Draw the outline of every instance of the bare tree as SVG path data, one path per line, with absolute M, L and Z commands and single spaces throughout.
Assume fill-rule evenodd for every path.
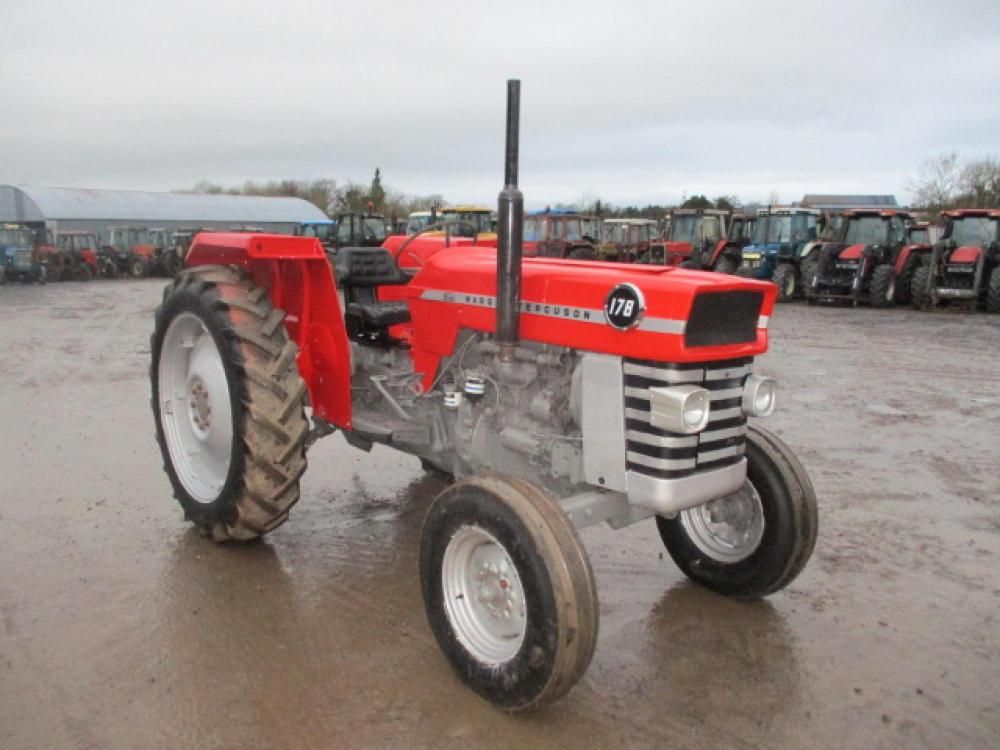
M 959 182 L 961 194 L 960 198 L 962 205 L 973 208 L 991 208 L 1000 207 L 1000 160 L 994 157 L 986 157 L 968 162 L 962 167 L 959 178 Z
M 921 166 L 917 177 L 908 184 L 909 190 L 913 193 L 915 205 L 931 210 L 944 208 L 952 204 L 960 189 L 960 172 L 957 153 L 953 152 L 925 160 Z

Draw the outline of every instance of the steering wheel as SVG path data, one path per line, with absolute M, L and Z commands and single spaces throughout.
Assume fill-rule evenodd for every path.
M 427 232 L 445 230 L 445 247 L 450 247 L 450 228 L 454 226 L 462 226 L 473 229 L 472 242 L 475 243 L 478 237 L 478 228 L 472 223 L 462 220 L 448 220 L 426 226 L 406 239 L 402 245 L 396 250 L 393 256 L 394 263 L 400 272 L 406 274 L 415 274 L 418 269 L 424 265 L 426 259 L 409 250 L 408 255 L 416 260 L 419 265 L 417 269 L 410 268 L 405 269 L 400 266 L 400 259 L 411 243 L 418 237 Z

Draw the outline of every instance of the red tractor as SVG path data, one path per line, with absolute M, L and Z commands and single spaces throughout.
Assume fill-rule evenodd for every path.
M 649 257 L 652 263 L 670 265 L 702 270 L 713 270 L 728 274 L 735 273 L 741 262 L 741 248 L 748 242 L 742 237 L 738 240 L 729 238 L 727 232 L 727 211 L 707 209 L 676 209 L 670 212 L 668 232 L 663 241 L 652 244 Z
M 108 231 L 108 242 L 102 249 L 103 260 L 110 260 L 112 264 L 106 264 L 109 275 L 128 275 L 134 278 L 141 278 L 151 275 L 157 256 L 157 250 L 147 229 L 132 227 L 111 227 Z M 111 274 L 110 270 L 113 266 L 115 273 Z
M 942 212 L 945 225 L 941 240 L 935 243 L 927 261 L 918 268 L 912 279 L 912 304 L 917 309 L 929 309 L 943 301 L 962 301 L 983 307 L 989 312 L 1000 313 L 1000 210 L 978 209 L 960 209 Z
M 907 232 L 913 221 L 912 215 L 904 211 L 881 209 L 856 209 L 843 212 L 844 222 L 840 241 L 824 244 L 808 252 L 801 265 L 806 299 L 810 304 L 820 300 L 847 300 L 856 305 L 864 301 L 875 307 L 888 307 L 896 302 L 897 289 L 908 286 L 920 262 L 922 251 L 919 246 L 907 243 Z
M 100 246 L 96 233 L 84 231 L 59 231 L 56 237 L 56 244 L 65 259 L 65 265 L 62 272 L 64 279 L 89 280 L 100 274 L 99 252 Z
M 633 263 L 649 255 L 651 243 L 657 238 L 657 222 L 651 219 L 633 218 L 604 219 L 600 244 L 596 248 L 598 257 L 603 260 Z
M 595 234 L 595 220 L 574 210 L 548 209 L 530 213 L 524 218 L 524 230 L 523 253 L 525 257 L 547 257 L 591 260 L 597 258 L 596 243 L 600 238 L 599 234 Z
M 446 247 L 442 234 L 389 237 L 382 247 L 340 247 L 334 272 L 318 240 L 274 235 L 202 234 L 195 239 L 184 269 L 165 291 L 151 340 L 152 408 L 166 472 L 188 520 L 218 541 L 253 539 L 281 525 L 298 498 L 309 444 L 338 429 L 351 445 L 368 451 L 376 443 L 407 452 L 455 480 L 430 503 L 421 531 L 419 565 L 423 599 L 431 630 L 462 682 L 509 712 L 540 707 L 566 693 L 588 668 L 596 642 L 599 609 L 594 578 L 577 530 L 606 521 L 616 528 L 653 517 L 667 551 L 688 577 L 722 594 L 744 599 L 766 596 L 790 584 L 810 558 L 817 531 L 816 499 L 806 472 L 788 447 L 773 434 L 746 422 L 774 410 L 775 382 L 752 373 L 753 359 L 768 350 L 768 321 L 776 301 L 773 284 L 672 269 L 522 257 L 523 197 L 517 187 L 518 81 L 508 82 L 506 182 L 498 200 L 499 239 Z M 419 266 L 401 267 L 404 246 L 421 247 Z M 379 300 L 379 288 L 402 290 L 403 299 Z

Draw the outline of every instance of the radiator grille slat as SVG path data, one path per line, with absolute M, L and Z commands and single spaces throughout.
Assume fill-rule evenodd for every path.
M 645 360 L 626 359 L 623 364 L 625 394 L 626 464 L 628 469 L 660 478 L 677 478 L 730 465 L 741 460 L 745 451 L 746 420 L 741 407 L 743 385 L 752 368 L 751 357 L 708 363 L 667 364 Z M 708 426 L 698 435 L 685 435 L 658 429 L 650 424 L 650 388 L 689 384 L 706 388 L 710 393 L 711 407 Z

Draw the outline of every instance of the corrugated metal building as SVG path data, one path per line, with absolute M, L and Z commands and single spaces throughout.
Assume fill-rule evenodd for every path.
M 73 188 L 44 188 L 0 185 L 0 221 L 22 222 L 55 230 L 84 230 L 99 233 L 103 239 L 109 226 L 124 226 L 177 230 L 212 228 L 220 230 L 253 227 L 269 232 L 290 234 L 298 223 L 328 220 L 324 213 L 304 199 L 286 197 L 263 197 L 77 189 Z

